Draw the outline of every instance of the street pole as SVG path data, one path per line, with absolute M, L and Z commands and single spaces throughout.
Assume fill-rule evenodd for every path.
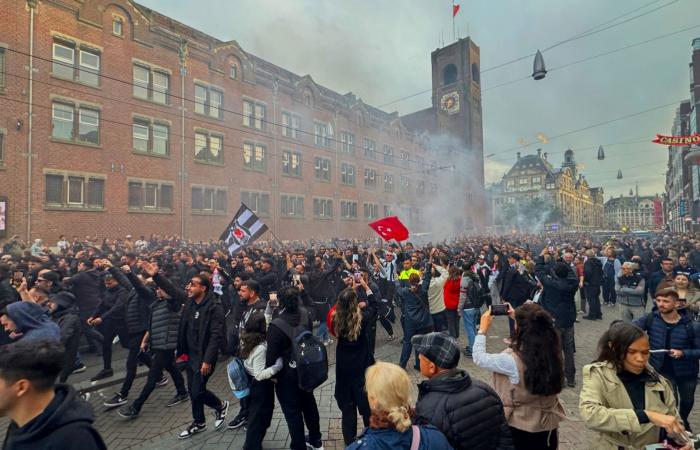
M 29 59 L 28 114 L 28 129 L 27 152 L 27 206 L 26 210 L 27 218 L 27 226 L 26 231 L 28 244 L 31 240 L 32 201 L 33 158 L 34 158 L 32 146 L 33 112 L 33 80 L 34 68 L 33 64 L 34 42 L 34 17 L 37 4 L 37 0 L 27 0 L 27 4 L 29 8 L 30 15 L 29 46 Z

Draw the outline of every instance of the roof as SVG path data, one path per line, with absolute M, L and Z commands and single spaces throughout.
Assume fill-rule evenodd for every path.
M 641 201 L 652 201 L 656 199 L 656 196 L 627 196 L 625 197 L 615 197 L 608 200 L 605 204 L 605 208 L 612 209 L 626 208 L 627 209 L 636 209 Z

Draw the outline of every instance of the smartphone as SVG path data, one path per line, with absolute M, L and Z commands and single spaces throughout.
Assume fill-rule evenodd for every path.
M 359 272 L 355 272 L 353 276 L 354 276 L 354 281 L 357 283 L 359 283 L 362 278 L 362 274 Z
M 492 305 L 491 308 L 491 312 L 493 316 L 503 316 L 508 315 L 508 305 L 504 304 L 499 304 L 497 305 Z
M 294 286 L 298 286 L 299 285 L 301 281 L 300 279 L 300 275 L 299 274 L 295 274 L 294 273 L 292 282 Z
M 549 245 L 548 250 L 550 253 L 554 253 L 555 249 L 555 247 L 554 246 L 550 246 Z
M 277 292 L 270 292 L 269 296 L 269 300 L 275 302 L 277 301 Z

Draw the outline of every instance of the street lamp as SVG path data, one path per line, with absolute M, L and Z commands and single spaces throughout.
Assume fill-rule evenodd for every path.
M 545 78 L 547 72 L 543 58 L 543 57 L 539 49 L 535 56 L 533 67 L 533 72 L 532 77 L 536 80 L 540 80 Z
M 598 149 L 597 159 L 600 160 L 604 160 L 605 158 L 604 150 L 602 145 L 600 145 Z

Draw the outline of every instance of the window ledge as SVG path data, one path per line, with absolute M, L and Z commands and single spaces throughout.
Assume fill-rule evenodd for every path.
M 331 183 L 331 181 L 329 180 L 322 179 L 316 178 L 315 177 L 315 181 L 323 183 Z
M 170 107 L 173 105 L 169 102 L 163 103 L 155 101 L 151 99 L 138 96 L 132 94 L 132 98 L 141 101 L 155 105 L 157 105 L 166 107 Z M 170 97 L 170 94 L 165 94 L 169 97 Z
M 267 169 L 259 169 L 251 168 L 243 166 L 243 170 L 245 171 L 263 173 L 267 173 Z
M 282 176 L 287 178 L 298 179 L 302 179 L 304 178 L 300 175 L 287 174 L 283 173 Z
M 224 121 L 223 117 L 212 116 L 204 113 L 197 112 L 193 110 L 193 114 L 200 117 L 204 118 L 217 120 L 222 122 Z M 223 107 L 222 110 L 223 112 Z
M 209 211 L 197 210 L 193 210 L 191 211 L 192 215 L 207 216 L 226 216 L 226 212 L 224 211 L 221 212 L 217 211 Z
M 220 167 L 224 167 L 226 165 L 222 162 L 216 162 L 206 161 L 195 159 L 194 158 L 194 162 L 200 164 L 214 166 Z
M 358 218 L 353 218 L 341 217 L 341 220 L 346 221 L 358 221 Z
M 49 141 L 52 142 L 64 144 L 74 145 L 97 149 L 102 149 L 102 144 L 93 144 L 75 140 L 69 140 L 51 137 L 50 136 Z
M 44 205 L 44 210 L 49 211 L 64 211 L 87 212 L 104 212 L 106 208 L 94 207 L 73 206 L 53 205 Z
M 159 158 L 164 159 L 171 159 L 171 157 L 168 153 L 168 155 L 163 155 L 155 153 L 148 152 L 144 152 L 132 149 L 132 154 L 143 156 Z
M 333 217 L 328 217 L 314 216 L 315 221 L 316 220 L 320 220 L 329 221 L 333 220 Z
M 262 132 L 266 132 L 268 131 L 264 128 L 256 128 L 256 127 L 244 124 L 242 124 L 242 126 L 249 129 L 256 130 Z M 205 114 L 197 113 L 194 113 L 201 116 L 208 117 L 210 117 Z M 263 119 L 261 120 L 265 120 L 267 119 Z
M 170 215 L 174 214 L 174 210 L 154 209 L 146 209 L 128 208 L 127 212 L 132 213 L 157 214 L 161 214 Z
M 58 80 L 69 82 L 77 84 L 91 88 L 99 90 L 102 90 L 102 86 L 100 84 L 96 85 L 91 84 L 72 78 L 62 77 L 51 73 L 51 78 Z M 101 73 L 97 76 L 101 78 Z
M 304 217 L 302 216 L 295 216 L 287 215 L 283 215 L 279 218 L 283 219 L 300 220 L 304 220 Z

